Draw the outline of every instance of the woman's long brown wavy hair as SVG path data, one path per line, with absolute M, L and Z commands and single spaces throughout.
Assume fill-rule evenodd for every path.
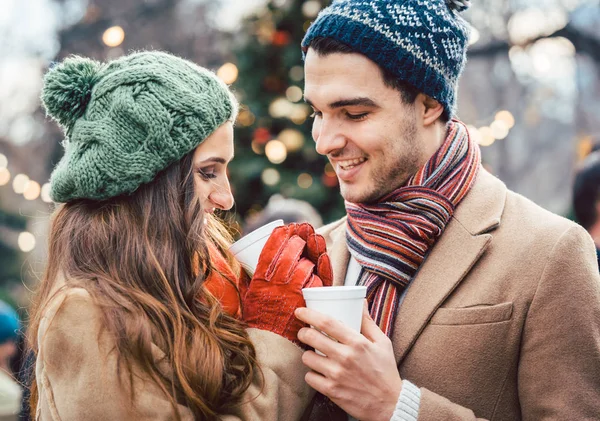
M 217 419 L 218 414 L 228 413 L 240 400 L 251 383 L 256 369 L 255 351 L 241 322 L 223 313 L 218 302 L 202 284 L 212 269 L 206 242 L 223 240 L 223 231 L 214 220 L 204 225 L 205 214 L 195 193 L 192 152 L 160 173 L 151 183 L 141 186 L 133 195 L 121 196 L 102 202 L 78 200 L 60 206 L 54 214 L 49 236 L 48 263 L 32 307 L 28 335 L 31 351 L 36 354 L 38 328 L 46 306 L 55 294 L 58 278 L 65 279 L 66 286 L 84 287 L 103 311 L 105 333 L 114 338 L 120 367 L 128 370 L 128 377 L 132 383 L 132 366 L 141 369 L 153 380 L 170 400 L 177 420 L 181 419 L 176 404 L 182 404 L 191 409 L 196 419 L 209 420 Z M 172 376 L 162 374 L 156 366 L 151 348 L 155 342 L 164 352 L 172 370 Z M 36 380 L 32 378 L 31 414 L 36 412 L 37 399 Z M 216 244 L 222 251 L 224 244 Z

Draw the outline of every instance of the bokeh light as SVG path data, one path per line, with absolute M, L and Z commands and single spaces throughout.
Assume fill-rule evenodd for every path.
M 299 130 L 293 129 L 285 129 L 279 134 L 278 138 L 285 146 L 289 152 L 294 152 L 300 150 L 304 144 L 304 136 Z
M 16 194 L 21 194 L 24 192 L 25 188 L 26 185 L 29 180 L 29 176 L 22 174 L 18 174 L 14 177 L 13 182 L 13 188 Z
M 504 110 L 498 112 L 495 116 L 495 120 L 503 121 L 507 126 L 509 129 L 513 128 L 515 124 L 515 120 L 513 115 L 510 111 Z
M 234 83 L 237 80 L 239 71 L 236 65 L 232 63 L 224 63 L 217 71 L 217 76 L 225 83 L 229 85 Z
M 17 243 L 21 251 L 25 252 L 29 252 L 33 250 L 35 248 L 36 242 L 34 235 L 28 232 L 21 232 L 18 237 Z
M 118 26 L 114 26 L 105 30 L 102 36 L 102 40 L 104 44 L 110 47 L 116 47 L 122 44 L 125 37 L 125 33 L 122 27 Z
M 303 173 L 298 176 L 297 180 L 298 186 L 304 189 L 308 189 L 313 183 L 313 179 L 311 175 L 307 173 Z
M 10 173 L 8 169 L 6 168 L 0 168 L 0 186 L 7 185 L 10 180 Z
M 41 198 L 44 202 L 49 203 L 53 202 L 52 201 L 50 194 L 51 187 L 50 183 L 45 183 L 41 188 Z
M 29 180 L 26 184 L 24 188 L 23 195 L 26 200 L 34 200 L 38 198 L 41 192 L 41 188 L 40 184 L 33 180 Z
M 290 86 L 286 91 L 286 96 L 288 100 L 292 102 L 297 102 L 303 99 L 303 93 L 302 89 L 297 86 Z
M 491 123 L 490 127 L 493 137 L 498 140 L 503 139 L 507 137 L 509 133 L 509 129 L 507 125 L 504 121 L 500 120 L 495 120 L 495 121 Z
M 290 69 L 289 73 L 290 79 L 291 79 L 296 82 L 302 81 L 304 78 L 304 68 L 301 66 L 294 66 Z
M 276 140 L 271 140 L 266 144 L 265 149 L 265 153 L 269 161 L 274 164 L 279 164 L 285 161 L 287 157 L 287 151 L 286 147 L 282 141 Z
M 280 179 L 280 175 L 278 171 L 272 168 L 268 168 L 264 170 L 263 171 L 261 175 L 261 179 L 264 184 L 269 186 L 273 186 L 279 183 Z
M 492 129 L 488 126 L 486 126 L 479 128 L 480 137 L 479 142 L 480 146 L 489 146 L 493 144 L 495 142 L 496 138 L 494 137 Z

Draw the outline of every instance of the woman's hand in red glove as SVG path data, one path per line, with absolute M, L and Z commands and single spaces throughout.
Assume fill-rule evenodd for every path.
M 305 305 L 301 289 L 311 287 L 330 286 L 332 282 L 332 271 L 330 261 L 326 251 L 325 239 L 316 233 L 310 224 L 291 224 L 274 230 L 261 253 L 255 273 L 242 294 L 242 319 L 251 327 L 270 331 L 280 335 L 299 345 L 296 333 L 306 325 L 294 316 L 294 310 Z

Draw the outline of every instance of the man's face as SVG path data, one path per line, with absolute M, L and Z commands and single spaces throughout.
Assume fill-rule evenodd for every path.
M 404 184 L 427 159 L 420 137 L 416 106 L 402 102 L 401 93 L 385 85 L 381 72 L 377 65 L 362 55 L 335 53 L 320 57 L 310 48 L 305 59 L 305 100 L 315 110 L 312 132 L 317 152 L 328 157 L 339 179 L 342 198 L 350 202 L 357 203 L 373 202 Z

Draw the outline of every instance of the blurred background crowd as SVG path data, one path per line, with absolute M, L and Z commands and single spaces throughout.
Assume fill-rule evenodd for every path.
M 46 250 L 46 234 L 52 207 L 48 196 L 50 171 L 62 153 L 60 129 L 45 118 L 39 99 L 42 76 L 52 63 L 74 53 L 103 60 L 114 58 L 133 50 L 150 49 L 169 51 L 214 70 L 233 89 L 243 105 L 236 124 L 236 157 L 229 168 L 236 205 L 227 217 L 238 221 L 240 234 L 282 216 L 287 222 L 306 220 L 317 226 L 340 217 L 345 212 L 332 166 L 315 152 L 310 133 L 310 108 L 302 100 L 303 76 L 302 57 L 299 44 L 309 24 L 329 1 L 321 0 L 3 0 L 0 15 L 0 299 L 8 304 L 0 312 L 16 309 L 18 316 L 8 312 L 11 324 L 25 318 L 30 292 L 43 270 Z M 600 0 L 476 0 L 464 16 L 473 26 L 466 70 L 459 89 L 458 113 L 482 148 L 484 166 L 513 189 L 553 212 L 574 219 L 572 187 L 575 173 L 600 140 Z M 17 344 L 10 356 L 18 353 L 20 338 L 6 333 L 0 340 Z M 12 358 L 13 367 L 18 367 L 18 358 Z

